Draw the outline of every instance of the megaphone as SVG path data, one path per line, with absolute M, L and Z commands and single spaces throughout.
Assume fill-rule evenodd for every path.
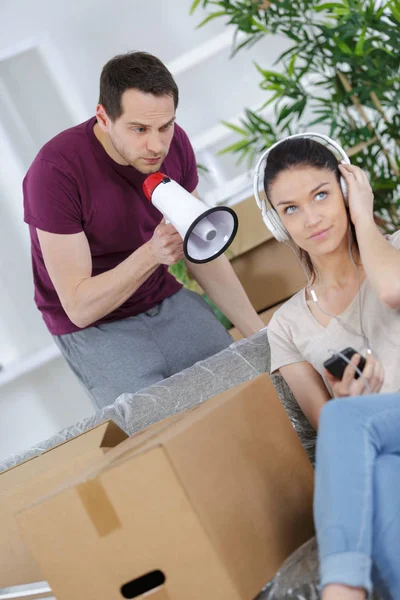
M 205 205 L 176 182 L 159 171 L 148 176 L 142 186 L 146 196 L 152 203 L 164 216 L 167 221 L 173 224 L 183 239 L 183 248 L 186 258 L 193 263 L 206 263 L 220 256 L 231 244 L 237 232 L 238 220 L 236 213 L 230 208 L 224 206 L 205 209 Z

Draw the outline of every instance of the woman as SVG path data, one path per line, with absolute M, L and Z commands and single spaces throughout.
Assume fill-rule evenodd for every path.
M 366 174 L 356 166 L 339 163 L 333 153 L 320 143 L 310 139 L 286 139 L 269 152 L 265 168 L 264 186 L 268 201 L 283 225 L 307 275 L 308 285 L 276 312 L 267 330 L 271 349 L 271 372 L 279 371 L 288 384 L 304 413 L 318 431 L 315 506 L 315 518 L 320 555 L 322 598 L 364 598 L 371 588 L 371 563 L 393 598 L 400 598 L 400 427 L 400 394 L 400 352 L 400 231 L 385 239 L 376 226 L 373 217 L 373 194 Z M 323 364 L 332 354 L 350 346 L 357 350 L 340 381 L 325 370 Z M 367 357 L 362 377 L 355 377 L 361 353 Z M 347 207 L 340 184 L 341 177 L 347 185 Z M 332 396 L 340 399 L 326 404 Z

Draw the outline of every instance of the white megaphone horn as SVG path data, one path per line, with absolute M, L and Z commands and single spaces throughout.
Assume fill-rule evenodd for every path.
M 205 209 L 205 204 L 188 192 L 184 188 L 164 174 L 157 172 L 148 176 L 143 184 L 143 190 L 146 196 L 152 203 L 177 230 L 182 237 L 184 254 L 189 261 L 196 263 L 206 263 L 216 258 L 224 252 L 232 242 L 236 234 L 238 226 L 238 219 L 236 214 L 230 207 L 214 207 Z

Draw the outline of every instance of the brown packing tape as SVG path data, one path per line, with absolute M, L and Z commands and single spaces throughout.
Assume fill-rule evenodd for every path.
M 98 479 L 94 479 L 77 485 L 77 492 L 88 515 L 99 536 L 103 537 L 122 527 L 121 523 L 111 502 L 104 488 Z

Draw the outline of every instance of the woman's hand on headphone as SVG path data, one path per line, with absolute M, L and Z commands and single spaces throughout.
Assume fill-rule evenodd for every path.
M 348 202 L 350 211 L 351 219 L 355 227 L 357 227 L 357 222 L 367 219 L 373 221 L 373 202 L 374 198 L 373 193 L 367 174 L 360 168 L 354 165 L 350 165 L 345 163 L 339 163 L 339 169 L 341 174 L 346 182 L 348 191 Z
M 363 377 L 355 378 L 356 372 L 354 366 L 358 366 L 360 359 L 360 354 L 355 354 L 344 371 L 342 379 L 340 381 L 326 370 L 324 373 L 326 379 L 333 392 L 334 397 L 344 397 L 364 395 L 371 393 L 378 393 L 382 388 L 384 381 L 384 370 L 381 364 L 371 355 L 367 355 L 365 367 L 362 372 Z M 369 390 L 365 384 L 365 380 L 369 383 Z

